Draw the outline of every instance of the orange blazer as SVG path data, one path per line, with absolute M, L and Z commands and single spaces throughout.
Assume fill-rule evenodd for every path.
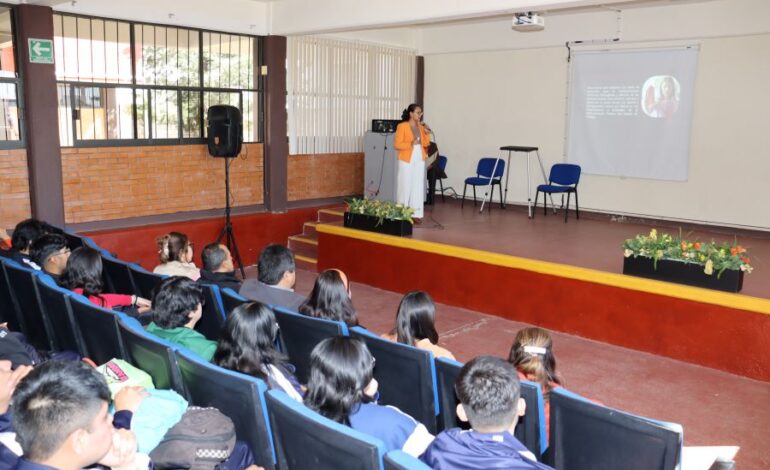
M 398 124 L 394 138 L 394 146 L 398 153 L 398 160 L 409 163 L 411 160 L 413 142 L 415 138 L 408 120 Z M 427 148 L 430 143 L 430 138 L 424 126 L 420 125 L 421 140 L 423 157 L 423 161 L 427 160 Z

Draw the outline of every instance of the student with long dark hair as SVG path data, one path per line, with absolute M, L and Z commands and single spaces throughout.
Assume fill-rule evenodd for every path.
M 420 291 L 413 291 L 406 294 L 400 302 L 397 314 L 395 327 L 390 333 L 382 336 L 387 339 L 431 351 L 435 357 L 455 358 L 451 352 L 437 345 L 439 336 L 435 326 L 435 304 L 427 293 Z
M 304 401 L 307 406 L 323 416 L 380 439 L 384 442 L 387 451 L 400 449 L 414 456 L 421 455 L 434 438 L 423 425 L 394 407 L 377 405 L 375 401 L 378 384 L 373 377 L 374 359 L 362 340 L 349 337 L 336 337 L 323 340 L 312 351 L 310 361 L 310 372 Z
M 265 305 L 258 302 L 251 302 L 239 306 L 232 311 L 226 321 L 219 341 L 212 362 L 223 368 L 239 372 L 265 380 L 271 389 L 281 389 L 297 401 L 302 401 L 303 391 L 294 374 L 294 367 L 288 363 L 288 358 L 275 348 L 275 342 L 279 329 L 273 311 Z
M 358 326 L 358 320 L 356 312 L 352 304 L 349 285 L 346 275 L 337 269 L 328 269 L 320 274 L 317 278 L 312 291 L 309 296 L 299 308 L 299 312 L 308 316 L 344 322 L 349 327 Z
M 97 250 L 83 246 L 72 251 L 69 257 L 64 271 L 61 275 L 60 281 L 62 286 L 86 297 L 93 303 L 101 307 L 111 309 L 122 307 L 136 306 L 141 313 L 150 309 L 152 303 L 148 300 L 134 295 L 129 295 L 110 293 L 103 293 L 102 261 L 101 256 Z

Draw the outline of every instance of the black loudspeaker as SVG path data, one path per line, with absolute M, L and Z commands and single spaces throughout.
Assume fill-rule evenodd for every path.
M 372 131 L 379 133 L 394 133 L 398 124 L 402 121 L 398 120 L 393 120 L 374 119 L 372 122 Z
M 215 105 L 208 108 L 207 115 L 207 138 L 208 150 L 211 156 L 227 158 L 236 156 L 241 152 L 243 135 L 242 122 L 242 116 L 240 111 L 237 107 L 226 105 Z

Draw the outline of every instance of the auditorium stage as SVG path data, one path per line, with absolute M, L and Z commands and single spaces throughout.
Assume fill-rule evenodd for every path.
M 622 244 L 625 239 L 650 230 L 651 226 L 594 216 L 575 220 L 573 211 L 565 225 L 563 214 L 542 216 L 542 208 L 533 220 L 527 218 L 526 208 L 509 206 L 505 211 L 498 207 L 480 214 L 470 201 L 461 209 L 459 201 L 449 200 L 428 208 L 423 224 L 415 227 L 413 237 L 400 238 L 347 229 L 338 223 L 318 225 L 318 268 L 342 267 L 353 280 L 399 293 L 417 289 L 429 291 L 438 301 L 589 338 L 723 370 L 770 382 L 770 353 L 765 346 L 770 330 L 770 236 L 740 234 L 738 242 L 748 248 L 756 271 L 744 279 L 744 290 L 738 295 L 627 276 L 622 273 Z M 682 229 L 687 238 L 695 240 L 734 240 L 734 233 Z M 655 225 L 659 232 L 678 233 L 673 223 Z M 755 351 L 748 361 L 734 361 L 748 351 Z
M 435 206 L 426 206 L 425 224 L 415 226 L 412 239 L 422 240 L 592 269 L 612 273 L 622 273 L 623 260 L 621 247 L 624 240 L 641 233 L 648 233 L 652 227 L 660 232 L 678 236 L 680 224 L 668 222 L 653 225 L 610 220 L 607 216 L 585 215 L 579 220 L 575 220 L 574 210 L 570 211 L 568 222 L 564 223 L 563 211 L 554 216 L 550 208 L 547 216 L 543 216 L 542 205 L 533 219 L 528 219 L 526 207 L 509 205 L 502 211 L 497 203 L 490 212 L 485 205 L 484 213 L 479 214 L 479 205 L 474 209 L 472 201 L 467 201 L 464 208 L 460 209 L 460 202 L 448 198 L 443 204 L 439 199 Z M 693 241 L 722 241 L 731 242 L 737 237 L 738 242 L 748 249 L 755 270 L 752 274 L 745 276 L 743 288 L 740 294 L 770 299 L 770 233 L 764 234 L 736 235 L 735 231 L 698 229 L 693 231 L 685 227 L 681 229 L 684 237 Z

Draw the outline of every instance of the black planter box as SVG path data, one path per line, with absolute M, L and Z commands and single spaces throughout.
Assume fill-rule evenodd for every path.
M 716 269 L 712 275 L 704 274 L 704 265 L 670 260 L 658 260 L 656 269 L 654 269 L 653 259 L 646 257 L 631 257 L 624 258 L 623 274 L 671 282 L 730 292 L 739 292 L 742 288 L 744 271 L 727 269 L 718 278 Z
M 382 224 L 378 225 L 378 218 L 373 216 L 345 212 L 344 217 L 344 226 L 351 228 L 392 235 L 399 236 L 403 236 L 412 235 L 412 225 L 409 221 L 387 219 L 383 220 Z

